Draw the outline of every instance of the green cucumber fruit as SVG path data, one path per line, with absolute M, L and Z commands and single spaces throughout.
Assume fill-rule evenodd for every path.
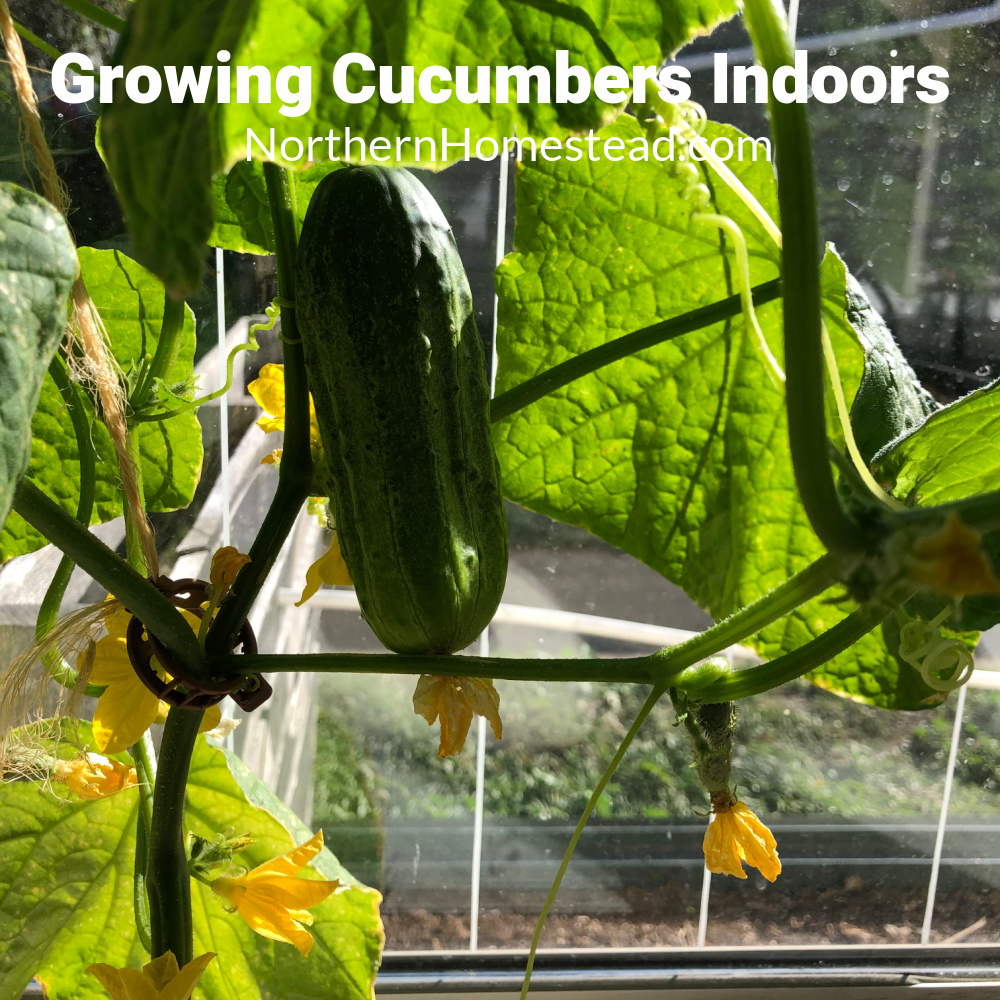
M 475 323 L 470 288 L 450 227 L 430 192 L 407 170 L 366 166 L 345 168 L 328 175 L 316 189 L 308 207 L 297 252 L 296 312 L 319 426 L 329 465 L 328 493 L 342 551 L 365 618 L 386 648 L 401 653 L 450 653 L 468 646 L 486 627 L 498 607 L 506 577 L 508 550 L 498 462 L 491 443 L 488 384 L 483 347 Z

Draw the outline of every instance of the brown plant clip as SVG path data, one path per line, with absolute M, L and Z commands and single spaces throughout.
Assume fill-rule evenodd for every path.
M 126 644 L 132 666 L 140 680 L 158 698 L 177 708 L 202 711 L 219 703 L 228 695 L 246 712 L 253 711 L 269 699 L 272 693 L 271 685 L 259 674 L 242 675 L 220 682 L 194 678 L 176 665 L 157 638 L 147 631 L 141 620 L 133 614 L 127 630 Z M 207 582 L 189 578 L 174 581 L 166 577 L 159 577 L 154 584 L 175 607 L 189 611 L 201 619 L 204 615 L 202 604 L 210 599 L 211 586 Z M 235 648 L 242 648 L 242 653 L 252 655 L 257 652 L 256 638 L 249 622 L 245 621 L 240 630 Z M 172 680 L 166 681 L 157 674 L 151 663 L 153 656 Z

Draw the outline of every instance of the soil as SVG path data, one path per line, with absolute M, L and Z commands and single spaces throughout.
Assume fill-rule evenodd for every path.
M 712 902 L 706 940 L 707 945 L 824 945 L 919 944 L 926 892 L 879 890 L 877 895 L 859 890 L 850 877 L 842 888 L 820 891 L 798 891 L 794 900 L 777 893 L 721 893 Z M 632 915 L 552 915 L 542 936 L 542 947 L 691 947 L 697 944 L 698 914 L 679 914 L 670 902 L 672 894 L 659 890 L 655 894 L 638 891 L 631 893 Z M 937 900 L 931 937 L 931 943 L 991 943 L 1000 940 L 1000 890 L 981 891 L 961 889 Z M 468 949 L 469 914 L 418 911 L 383 911 L 388 951 Z M 537 914 L 484 910 L 479 920 L 479 947 L 483 949 L 516 949 L 529 947 Z

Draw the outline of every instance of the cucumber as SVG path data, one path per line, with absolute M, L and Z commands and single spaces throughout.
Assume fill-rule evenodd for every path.
M 450 653 L 468 646 L 492 620 L 506 580 L 508 550 L 498 462 L 491 442 L 488 385 L 483 347 L 476 326 L 468 281 L 449 225 L 429 191 L 407 170 L 363 166 L 345 168 L 328 175 L 315 190 L 304 220 L 297 255 L 296 313 L 319 425 L 329 464 L 328 494 L 342 552 L 355 586 L 362 613 L 381 642 L 392 651 L 409 654 Z

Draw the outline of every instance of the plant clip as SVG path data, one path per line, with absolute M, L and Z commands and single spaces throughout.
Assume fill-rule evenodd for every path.
M 175 665 L 169 654 L 152 633 L 148 632 L 140 619 L 133 614 L 127 630 L 126 643 L 131 663 L 136 674 L 146 687 L 160 699 L 177 708 L 202 711 L 217 704 L 229 695 L 243 711 L 253 711 L 269 699 L 272 693 L 271 685 L 259 674 L 240 676 L 219 682 L 193 678 Z M 175 581 L 161 576 L 153 583 L 175 607 L 189 611 L 201 619 L 204 615 L 202 604 L 210 599 L 211 585 L 204 581 L 188 578 Z M 245 654 L 251 655 L 257 652 L 256 638 L 249 622 L 245 621 L 240 629 L 236 646 Z M 153 657 L 172 680 L 162 680 L 150 663 Z

